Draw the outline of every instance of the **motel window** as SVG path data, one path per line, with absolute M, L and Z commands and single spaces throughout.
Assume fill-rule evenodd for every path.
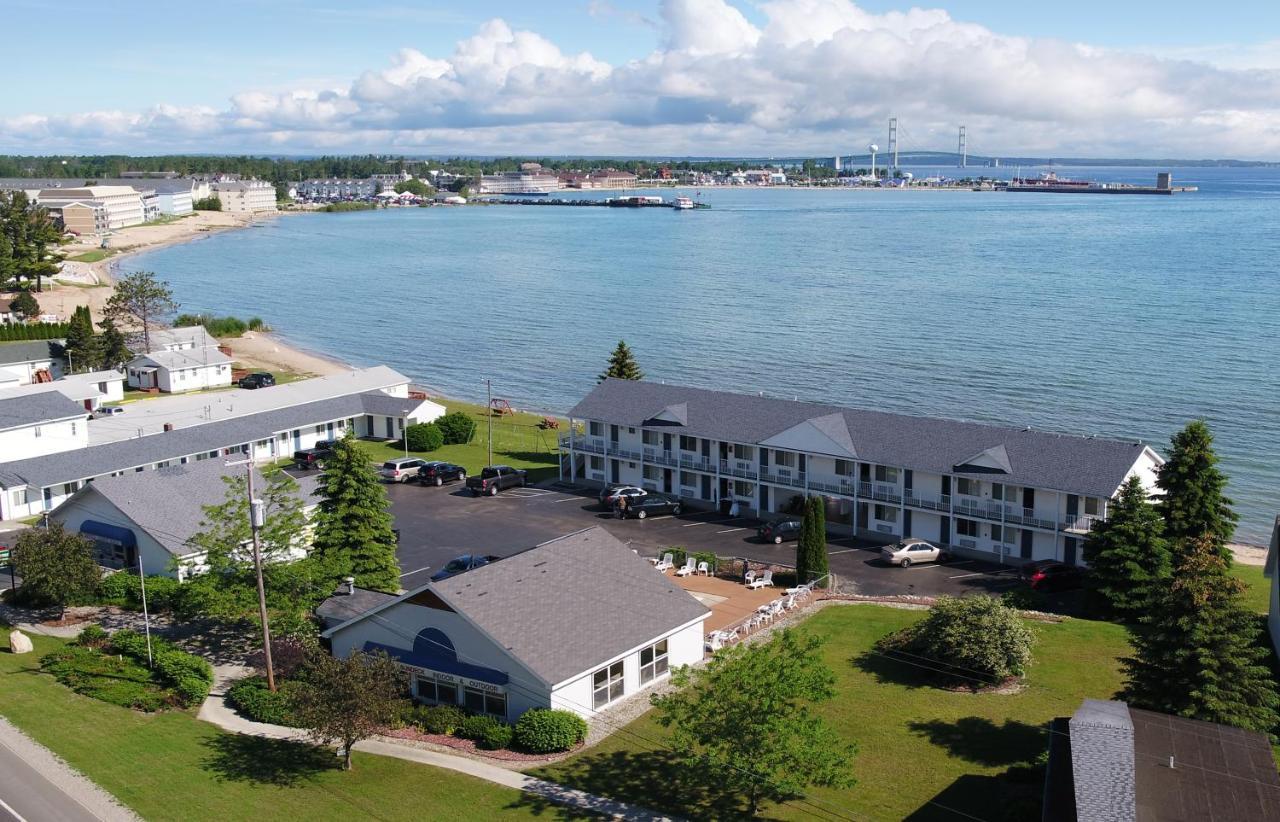
M 898 518 L 898 509 L 890 506 L 880 505 L 875 505 L 875 519 L 885 522 L 897 523 Z
M 643 470 L 643 479 L 656 481 L 662 478 L 662 469 L 656 466 L 646 465 Z
M 1013 544 L 1017 541 L 1018 533 L 1018 529 L 1008 526 L 1002 526 L 994 523 L 991 527 L 991 541 L 997 543 Z
M 755 492 L 754 486 L 751 482 L 738 481 L 734 481 L 734 494 L 739 497 L 752 498 Z
M 599 456 L 590 456 L 589 469 L 598 471 L 603 469 L 603 458 Z
M 853 468 L 853 463 L 850 461 L 837 459 L 835 462 L 835 473 L 839 476 L 850 476 L 854 473 Z
M 660 445 L 662 438 L 658 432 L 647 430 L 642 430 L 642 441 L 644 445 Z
M 1096 516 L 1099 512 L 1099 502 L 1098 498 L 1090 497 L 1084 497 L 1084 506 L 1085 514 L 1091 516 Z
M 416 673 L 417 697 L 421 700 L 436 703 L 443 703 L 452 705 L 457 703 L 457 696 L 456 685 L 451 681 L 443 681 L 431 674 Z
M 878 465 L 875 468 L 875 479 L 878 482 L 891 483 L 897 483 L 898 479 L 898 469 L 893 467 Z
M 697 476 L 691 472 L 685 471 L 681 471 L 679 477 L 680 484 L 683 486 L 694 487 L 697 483 Z
M 993 500 L 1004 500 L 1004 486 L 999 483 L 993 483 L 991 495 Z
M 796 464 L 796 454 L 792 452 L 782 451 L 774 451 L 774 461 L 777 466 L 784 468 L 793 468 Z
M 686 435 L 681 435 L 679 439 L 679 446 L 681 450 L 692 452 L 697 451 L 697 443 L 696 438 Z
M 589 434 L 596 437 L 603 436 L 603 423 L 596 421 L 590 421 L 588 427 Z
M 476 713 L 488 714 L 506 720 L 506 695 L 501 693 L 495 693 L 470 686 L 464 686 L 464 705 L 467 710 Z
M 640 684 L 646 684 L 668 672 L 668 641 L 664 639 L 650 647 L 642 649 L 640 655 Z
M 958 478 L 956 482 L 956 489 L 958 494 L 970 496 L 980 496 L 980 484 L 978 481 L 966 478 Z
M 618 661 L 607 667 L 597 670 L 593 675 L 593 708 L 598 710 L 619 698 L 623 695 L 623 682 L 624 666 L 622 661 Z
M 978 522 L 961 518 L 956 518 L 956 531 L 959 535 L 974 538 L 978 537 Z
M 733 447 L 734 457 L 739 460 L 752 460 L 754 457 L 754 450 L 752 446 L 739 444 L 735 444 Z

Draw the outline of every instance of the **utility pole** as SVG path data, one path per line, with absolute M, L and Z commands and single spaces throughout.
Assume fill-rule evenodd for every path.
M 141 552 L 139 552 L 138 561 L 138 567 L 141 590 L 141 596 L 144 615 L 144 622 L 147 648 L 148 658 L 148 667 L 152 667 L 153 660 L 148 607 L 146 594 L 145 577 Z
M 247 473 L 247 490 L 249 502 L 249 514 L 251 530 L 253 558 L 255 569 L 260 618 L 262 627 L 264 660 L 269 691 L 276 691 L 272 658 L 270 633 L 266 603 L 261 557 L 260 532 L 265 520 L 264 511 L 265 507 L 263 501 L 255 498 L 254 491 L 254 462 L 250 451 L 250 456 L 244 461 L 227 464 L 231 466 L 246 465 Z
M 493 417 L 491 379 L 486 379 L 487 393 L 487 401 L 488 435 L 487 439 L 488 455 L 488 465 L 493 465 L 493 452 L 492 454 L 493 434 L 492 421 Z

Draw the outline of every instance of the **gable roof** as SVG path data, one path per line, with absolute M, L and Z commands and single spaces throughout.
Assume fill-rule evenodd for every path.
M 1001 480 L 1014 484 L 1100 497 L 1111 497 L 1147 448 L 1145 443 L 1050 433 L 1021 428 L 915 416 L 649 382 L 609 379 L 599 384 L 568 413 L 570 417 L 640 427 L 664 408 L 683 402 L 687 408 L 687 422 L 676 429 L 678 433 L 730 442 L 766 445 L 772 439 L 790 431 L 784 441 L 803 432 L 809 440 L 820 432 L 839 446 L 816 452 L 847 459 L 852 452 L 859 460 L 926 472 L 988 478 L 994 465 L 1008 464 Z M 988 465 L 965 466 L 965 462 L 979 458 Z M 842 443 L 842 431 L 848 433 L 850 448 Z
M 0 343 L 0 365 L 11 365 L 45 361 L 55 361 L 63 359 L 64 355 L 63 340 L 59 339 L 47 340 L 12 342 Z
M 242 469 L 226 466 L 221 459 L 209 459 L 187 464 L 99 479 L 77 492 L 76 496 L 96 495 L 107 501 L 122 515 L 146 532 L 171 554 L 180 556 L 194 552 L 189 540 L 200 531 L 205 515 L 204 506 L 221 504 L 226 498 L 227 486 L 223 478 L 241 473 Z M 299 494 L 305 508 L 313 506 L 312 494 L 319 480 L 315 475 L 298 478 Z M 60 513 L 72 510 L 69 505 L 58 508 L 50 516 L 57 521 Z M 255 482 L 264 483 L 261 472 L 255 471 Z M 123 525 L 120 521 L 108 524 Z
M 216 348 L 198 348 L 178 350 L 157 350 L 147 354 L 139 355 L 128 363 L 132 367 L 141 363 L 150 363 L 170 371 L 180 369 L 204 367 L 231 363 L 232 359 Z
M 50 421 L 88 417 L 84 407 L 57 390 L 48 390 L 31 393 L 23 392 L 16 396 L 0 396 L 0 430 L 26 427 Z
M 430 593 L 472 623 L 543 681 L 553 686 L 711 613 L 706 607 L 603 528 L 596 526 L 539 544 L 526 551 L 439 582 L 428 583 L 324 633 L 326 637 L 421 594 Z
M 202 325 L 169 328 L 153 329 L 149 335 L 152 353 L 164 350 L 166 346 L 194 344 L 197 349 L 204 348 L 215 348 L 217 343 Z M 135 345 L 135 350 L 141 351 L 145 344 L 145 338 L 140 332 L 131 336 L 130 340 Z

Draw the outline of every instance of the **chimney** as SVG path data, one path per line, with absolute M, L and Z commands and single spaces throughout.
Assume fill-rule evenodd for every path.
M 1116 822 L 1134 822 L 1136 818 L 1136 789 L 1134 727 L 1127 705 L 1123 702 L 1086 699 L 1069 721 L 1071 752 L 1077 813 L 1080 819 L 1104 819 Z
M 355 578 L 350 576 L 344 577 L 338 591 L 339 594 L 349 596 L 354 594 L 355 584 Z
M 171 423 L 164 423 L 163 428 L 164 432 L 169 432 L 174 430 L 174 425 Z

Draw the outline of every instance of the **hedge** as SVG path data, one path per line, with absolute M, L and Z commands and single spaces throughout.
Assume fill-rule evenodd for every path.
M 451 705 L 434 705 L 430 706 L 419 706 L 415 716 L 415 722 L 425 733 L 447 735 L 455 733 L 462 725 L 466 718 L 466 714 L 461 708 Z
M 498 723 L 484 731 L 477 743 L 477 747 L 486 750 L 498 750 L 510 747 L 513 736 L 512 726 L 504 723 Z
M 271 692 L 268 688 L 265 678 L 260 676 L 251 676 L 237 681 L 227 689 L 226 700 L 229 705 L 250 720 L 263 723 L 290 726 L 295 726 L 291 711 L 293 693 L 300 685 L 292 680 L 279 683 L 277 692 Z
M 472 715 L 465 718 L 455 731 L 455 735 L 461 738 L 479 741 L 491 728 L 501 724 L 499 720 L 487 715 Z
M 477 427 L 475 420 L 465 412 L 457 411 L 448 413 L 433 422 L 440 430 L 444 437 L 444 444 L 448 445 L 470 443 L 474 437 Z
M 427 452 L 436 450 L 444 444 L 444 436 L 440 428 L 435 423 L 420 423 L 408 426 L 405 430 L 406 445 L 408 450 L 416 452 Z
M 519 748 L 532 753 L 548 753 L 568 750 L 584 740 L 588 730 L 587 722 L 576 714 L 565 710 L 534 709 L 525 712 L 517 722 L 514 728 L 514 741 Z
M 97 586 L 96 595 L 99 601 L 109 604 L 118 604 L 140 609 L 142 605 L 141 584 L 137 575 L 128 571 L 118 571 L 102 577 Z M 146 581 L 147 606 L 150 611 L 171 610 L 182 585 L 174 578 L 163 576 L 147 576 Z
M 71 326 L 67 323 L 33 323 L 29 324 L 8 324 L 0 325 L 0 342 L 61 339 L 66 337 Z

